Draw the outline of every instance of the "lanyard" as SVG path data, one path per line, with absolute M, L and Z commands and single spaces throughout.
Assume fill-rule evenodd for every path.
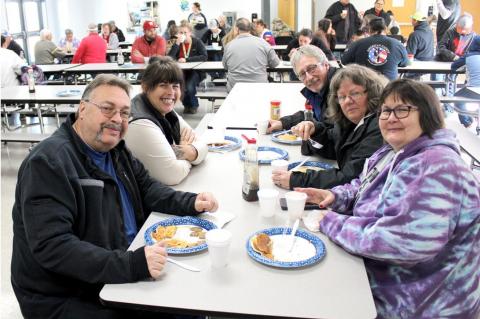
M 185 49 L 185 45 L 186 44 L 182 43 L 182 49 L 185 60 L 186 59 L 188 58 L 191 50 L 192 44 L 191 42 L 188 47 L 188 51 L 186 53 Z

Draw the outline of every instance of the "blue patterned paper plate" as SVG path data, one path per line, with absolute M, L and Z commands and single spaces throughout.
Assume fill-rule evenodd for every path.
M 81 90 L 75 89 L 71 89 L 67 90 L 59 91 L 56 95 L 59 97 L 66 97 L 77 96 L 81 94 L 82 92 Z
M 291 130 L 285 130 L 287 131 L 282 131 L 274 133 L 271 136 L 272 141 L 279 143 L 293 145 L 301 145 L 302 141 L 300 137 L 296 137 L 296 139 L 294 140 L 286 140 L 281 138 L 281 136 L 286 134 L 290 135 L 294 135 L 291 132 Z
M 316 236 L 302 229 L 298 229 L 295 236 L 303 238 L 310 242 L 314 247 L 316 251 L 315 255 L 307 259 L 303 260 L 289 262 L 281 261 L 277 261 L 269 259 L 263 256 L 259 253 L 254 250 L 251 244 L 251 239 L 255 236 L 260 233 L 264 233 L 270 236 L 283 234 L 285 227 L 275 227 L 258 231 L 249 237 L 246 243 L 246 249 L 249 256 L 256 261 L 269 266 L 281 268 L 296 268 L 308 266 L 316 263 L 320 261 L 325 255 L 326 251 L 325 246 L 322 240 Z M 287 228 L 287 234 L 290 234 L 292 230 L 291 228 Z
M 157 241 L 152 237 L 152 233 L 160 226 L 170 226 L 174 225 L 176 226 L 185 225 L 198 226 L 208 231 L 217 228 L 217 226 L 211 222 L 200 218 L 192 217 L 186 216 L 188 217 L 176 217 L 167 219 L 156 223 L 151 226 L 145 231 L 144 237 L 146 245 L 152 245 Z M 168 254 L 187 254 L 205 250 L 208 244 L 204 243 L 197 246 L 186 248 L 167 248 Z
M 226 136 L 223 138 L 227 141 L 229 141 L 229 143 L 224 145 L 218 146 L 214 146 L 209 143 L 208 147 L 209 151 L 231 151 L 236 149 L 240 147 L 241 145 L 241 141 L 239 138 L 231 136 Z
M 315 161 L 307 161 L 300 167 L 315 167 L 320 168 L 326 170 L 333 168 L 333 166 L 329 164 L 323 162 Z M 293 168 L 301 163 L 302 162 L 299 161 L 291 163 L 288 166 L 288 170 L 292 169 Z
M 261 146 L 257 148 L 258 155 L 258 163 L 261 164 L 269 164 L 274 160 L 281 159 L 285 160 L 288 159 L 288 152 L 279 148 L 273 147 Z M 266 151 L 278 153 L 278 157 L 266 159 L 262 159 L 261 156 L 263 156 L 259 153 L 264 152 L 268 152 Z M 245 149 L 243 149 L 239 154 L 241 160 L 244 161 L 245 159 Z

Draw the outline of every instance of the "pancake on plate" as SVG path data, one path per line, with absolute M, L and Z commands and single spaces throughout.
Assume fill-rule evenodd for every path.
M 269 259 L 274 259 L 274 257 L 272 253 L 273 243 L 271 239 L 268 235 L 264 233 L 261 233 L 251 238 L 251 242 L 252 248 L 263 256 Z

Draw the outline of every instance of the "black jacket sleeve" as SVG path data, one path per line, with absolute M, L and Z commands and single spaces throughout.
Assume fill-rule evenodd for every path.
M 125 41 L 125 37 L 122 31 L 122 30 L 117 28 L 117 32 L 115 32 L 117 35 L 119 42 L 123 42 Z
M 352 63 L 355 61 L 356 51 L 356 47 L 358 43 L 358 41 L 354 42 L 353 42 L 350 47 L 346 50 L 344 52 L 341 57 L 341 63 L 345 65 Z
M 304 120 L 304 113 L 303 111 L 299 111 L 291 115 L 280 118 L 280 120 L 282 123 L 282 125 L 283 129 L 288 130 L 295 125 L 299 123 Z
M 207 51 L 204 45 L 199 39 L 193 38 L 192 39 L 192 47 L 193 45 L 196 50 L 194 55 L 191 54 L 186 60 L 188 62 L 202 62 L 207 61 L 208 57 Z

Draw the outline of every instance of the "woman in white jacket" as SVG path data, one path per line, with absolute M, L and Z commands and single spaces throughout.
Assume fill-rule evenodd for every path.
M 192 166 L 201 163 L 205 158 L 208 152 L 207 144 L 197 141 L 194 130 L 174 110 L 175 103 L 180 100 L 184 85 L 183 73 L 174 60 L 169 57 L 152 57 L 142 77 L 142 89 L 143 93 L 139 94 L 132 99 L 132 114 L 128 131 L 125 137 L 127 145 L 133 153 L 145 166 L 153 177 L 168 185 L 174 185 L 180 183 L 188 174 Z

